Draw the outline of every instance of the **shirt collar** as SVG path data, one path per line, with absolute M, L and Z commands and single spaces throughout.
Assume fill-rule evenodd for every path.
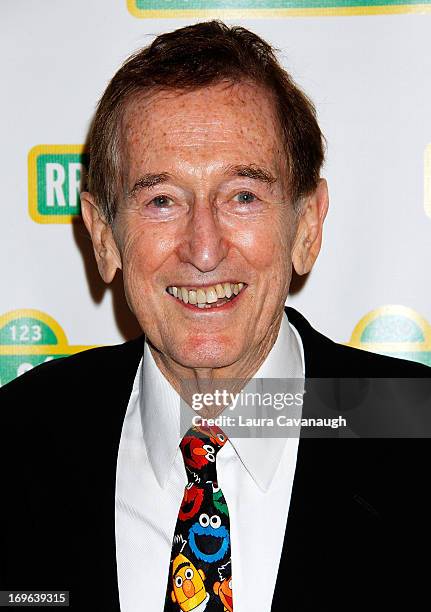
M 156 364 L 146 341 L 143 358 L 141 362 L 142 373 L 140 377 L 139 400 L 143 430 L 143 435 L 148 457 L 157 480 L 161 487 L 165 486 L 181 442 L 180 423 L 180 396 L 164 376 Z M 287 442 L 289 438 L 235 438 L 231 440 L 234 450 L 253 479 L 262 490 L 267 490 L 274 476 Z M 304 378 L 304 363 L 302 343 L 299 335 L 289 323 L 285 312 L 282 320 L 277 338 L 271 350 L 253 378 Z

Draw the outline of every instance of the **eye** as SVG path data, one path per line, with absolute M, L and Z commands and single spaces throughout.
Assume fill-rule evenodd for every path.
M 241 192 L 235 195 L 234 198 L 237 202 L 245 204 L 253 202 L 256 200 L 256 196 L 250 192 L 244 191 L 246 192 Z
M 212 480 L 212 487 L 213 493 L 218 493 L 216 492 L 220 491 L 220 487 L 215 483 Z
M 213 447 L 209 445 L 204 445 L 203 448 L 207 451 L 207 455 L 206 453 L 205 457 L 209 462 L 215 462 L 215 457 L 214 452 L 215 452 Z
M 185 575 L 185 578 L 191 580 L 193 578 L 194 574 L 193 570 L 191 568 L 187 568 L 184 575 Z
M 202 513 L 199 518 L 199 522 L 202 527 L 208 527 L 208 526 L 210 522 L 209 516 L 205 513 Z
M 176 576 L 175 580 L 175 584 L 177 588 L 180 588 L 182 586 L 183 582 L 183 580 L 181 576 Z
M 167 197 L 168 196 L 160 195 L 155 197 L 148 203 L 154 205 L 154 207 L 159 208 L 169 208 L 172 204 L 173 203 L 172 199 Z
M 232 579 L 230 579 L 228 585 L 230 590 L 232 590 Z
M 212 515 L 210 521 L 211 526 L 215 529 L 219 528 L 221 525 L 221 520 L 219 516 L 217 515 Z
M 235 191 L 241 187 L 237 186 L 220 193 L 221 199 L 219 203 L 221 210 L 227 214 L 232 214 L 241 217 L 246 217 L 263 214 L 268 207 L 268 203 L 260 196 L 246 190 L 240 191 Z
M 219 441 L 223 443 L 224 441 L 225 443 L 225 436 L 222 434 L 217 434 L 217 437 Z

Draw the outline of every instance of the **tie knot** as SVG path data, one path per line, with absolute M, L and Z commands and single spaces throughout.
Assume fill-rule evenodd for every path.
M 227 437 L 219 427 L 215 426 L 195 426 L 188 430 L 181 441 L 180 446 L 186 469 L 188 481 L 193 483 L 200 482 L 203 484 L 207 482 L 217 483 L 216 460 L 216 456 L 219 451 L 227 441 Z

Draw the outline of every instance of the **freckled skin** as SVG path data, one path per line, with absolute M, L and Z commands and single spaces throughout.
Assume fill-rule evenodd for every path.
M 315 190 L 302 199 L 300 214 L 296 214 L 289 196 L 288 172 L 281 134 L 271 95 L 255 84 L 240 82 L 235 84 L 221 83 L 190 92 L 174 91 L 142 94 L 129 102 L 122 120 L 122 144 L 125 193 L 118 203 L 117 214 L 112 226 L 108 224 L 91 194 L 83 191 L 81 198 L 83 218 L 91 235 L 99 270 L 105 282 L 111 282 L 118 268 L 122 269 L 127 300 L 147 337 L 157 365 L 176 390 L 184 396 L 180 381 L 193 379 L 199 391 L 214 379 L 249 379 L 259 368 L 277 337 L 291 278 L 292 262 L 298 274 L 309 273 L 320 250 L 323 223 L 328 209 L 327 181 L 320 178 Z M 248 286 L 227 309 L 201 310 L 189 309 L 165 291 L 168 286 L 198 287 L 227 281 L 244 283 Z M 239 175 L 237 166 L 258 167 L 266 181 Z M 158 175 L 158 184 L 148 183 L 149 175 Z
M 253 84 L 234 85 L 220 84 L 192 92 L 160 93 L 134 101 L 126 112 L 122 132 L 127 161 L 127 184 L 130 190 L 139 177 L 146 173 L 170 173 L 174 178 L 163 184 L 141 190 L 121 203 L 112 229 L 121 257 L 127 300 L 150 341 L 161 354 L 156 356 L 165 368 L 176 372 L 178 376 L 187 375 L 188 369 L 205 368 L 215 377 L 242 376 L 255 372 L 271 347 L 277 334 L 291 277 L 291 251 L 295 228 L 295 217 L 288 193 L 287 175 L 280 128 L 268 93 Z M 166 294 L 166 286 L 210 284 L 222 280 L 235 280 L 249 284 L 237 307 L 228 311 L 208 315 L 189 311 Z M 232 177 L 226 173 L 227 165 L 255 164 L 268 170 L 277 180 L 271 185 L 246 177 Z M 164 215 L 154 207 L 150 215 L 146 206 L 158 194 L 171 198 L 175 212 Z M 232 202 L 237 193 L 247 191 L 254 194 L 259 203 L 238 212 L 237 202 Z

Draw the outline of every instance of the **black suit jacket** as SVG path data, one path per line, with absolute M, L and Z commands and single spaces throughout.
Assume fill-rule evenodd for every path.
M 116 462 L 122 424 L 144 343 L 144 337 L 120 345 L 94 349 L 40 366 L 0 389 L 0 463 L 1 485 L 0 525 L 0 589 L 69 590 L 72 610 L 119 612 L 114 523 Z M 403 601 L 412 609 L 428 607 L 427 582 L 431 512 L 428 496 L 431 448 L 427 439 L 301 439 L 285 538 L 272 607 L 273 612 L 387 609 Z M 430 370 L 424 366 L 356 350 L 336 344 L 313 329 L 299 313 L 287 307 L 288 320 L 298 329 L 303 342 L 307 377 L 429 377 Z

